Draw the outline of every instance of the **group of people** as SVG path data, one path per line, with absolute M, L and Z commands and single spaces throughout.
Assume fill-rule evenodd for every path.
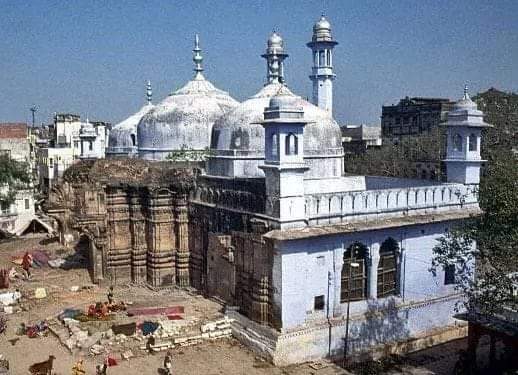
M 166 375 L 172 375 L 172 353 L 169 349 L 164 357 L 163 366 Z M 85 375 L 86 373 L 83 359 L 79 359 L 72 367 L 72 375 Z M 107 370 L 109 366 L 109 359 L 110 358 L 106 357 L 102 364 L 96 365 L 96 375 L 107 375 Z

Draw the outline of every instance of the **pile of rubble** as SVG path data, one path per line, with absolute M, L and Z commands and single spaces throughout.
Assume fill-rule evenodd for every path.
M 174 324 L 166 324 L 161 326 L 154 335 L 155 340 L 154 344 L 141 346 L 140 350 L 147 350 L 151 349 L 155 352 L 165 350 L 179 346 L 180 347 L 195 345 L 201 343 L 205 340 L 213 340 L 231 337 L 232 333 L 231 327 L 231 323 L 233 320 L 225 316 L 223 319 L 201 325 L 199 332 L 189 335 L 180 335 Z M 176 321 L 167 321 L 164 323 L 172 323 Z
M 122 351 L 122 358 L 128 359 L 133 356 L 132 350 L 138 349 L 157 352 L 176 347 L 195 345 L 201 343 L 205 340 L 213 340 L 231 337 L 232 332 L 231 327 L 232 320 L 226 317 L 219 320 L 205 323 L 200 325 L 197 319 L 185 320 L 168 320 L 160 319 L 154 322 L 149 321 L 139 324 L 133 323 L 117 325 L 112 321 L 90 322 L 81 322 L 72 318 L 65 317 L 60 321 L 54 319 L 49 321 L 49 329 L 70 352 L 80 351 L 87 352 L 91 355 L 98 355 L 116 351 Z M 130 330 L 126 334 L 120 333 L 120 329 L 125 327 Z M 145 323 L 152 327 L 151 331 L 145 327 Z

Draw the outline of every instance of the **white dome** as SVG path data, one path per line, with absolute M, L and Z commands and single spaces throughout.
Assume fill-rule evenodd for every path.
M 216 121 L 213 128 L 211 142 L 211 149 L 215 157 L 238 154 L 244 157 L 260 159 L 264 161 L 264 129 L 260 122 L 264 119 L 264 109 L 269 106 L 271 98 L 277 95 L 288 95 L 293 98 L 292 103 L 297 107 L 301 107 L 304 112 L 304 120 L 308 121 L 304 131 L 304 153 L 308 163 L 313 164 L 309 159 L 318 158 L 325 164 L 326 156 L 333 158 L 341 158 L 343 153 L 341 142 L 341 132 L 339 126 L 332 118 L 328 112 L 319 108 L 298 96 L 294 95 L 285 85 L 278 83 L 271 83 L 262 88 L 258 93 L 242 103 Z M 229 175 L 228 167 L 223 168 L 217 160 L 210 160 L 208 173 L 215 175 Z M 265 174 L 255 165 L 243 173 L 244 177 L 260 177 Z M 313 169 L 307 175 L 316 175 L 321 173 L 340 176 L 342 171 L 334 167 L 332 172 Z
M 109 155 L 130 155 L 136 153 L 137 149 L 137 126 L 142 117 L 154 107 L 152 104 L 146 104 L 137 112 L 121 122 L 117 124 L 111 129 L 108 141 L 108 146 L 106 152 Z
M 162 160 L 171 152 L 184 149 L 195 150 L 204 150 L 209 147 L 211 130 L 215 121 L 224 114 L 236 106 L 238 102 L 231 97 L 227 93 L 216 88 L 199 73 L 196 78 L 191 81 L 158 104 L 142 118 L 138 126 L 138 142 L 139 156 L 147 159 Z

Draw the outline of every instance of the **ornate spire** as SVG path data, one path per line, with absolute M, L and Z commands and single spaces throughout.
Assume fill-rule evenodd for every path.
M 470 100 L 469 94 L 468 91 L 468 86 L 469 85 L 465 84 L 464 89 L 464 94 L 463 99 L 466 100 Z
M 195 79 L 204 79 L 203 74 L 202 76 L 203 69 L 202 65 L 203 59 L 201 52 L 202 51 L 200 47 L 199 46 L 199 38 L 198 34 L 195 34 L 194 48 L 193 51 L 193 61 L 195 65 L 194 72 L 195 70 Z
M 260 56 L 266 59 L 267 63 L 267 84 L 272 83 L 284 83 L 284 59 L 289 56 L 284 52 L 284 43 L 282 37 L 274 30 L 268 39 L 266 53 Z
M 146 94 L 147 104 L 150 105 L 152 104 L 152 90 L 151 83 L 148 79 L 147 83 Z

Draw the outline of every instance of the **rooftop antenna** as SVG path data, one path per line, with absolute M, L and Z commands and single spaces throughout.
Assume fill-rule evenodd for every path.
M 32 114 L 32 126 L 34 129 L 35 125 L 35 114 L 38 110 L 38 108 L 34 103 L 32 107 L 30 107 L 30 110 Z

